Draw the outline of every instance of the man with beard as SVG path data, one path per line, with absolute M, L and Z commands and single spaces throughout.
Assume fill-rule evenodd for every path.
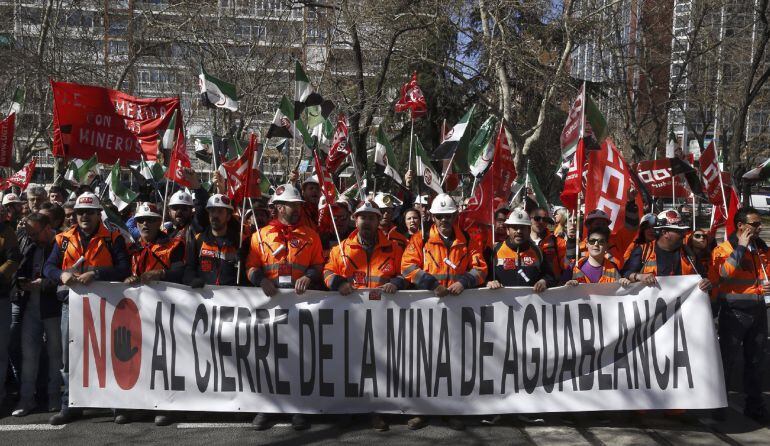
M 487 274 L 487 265 L 483 257 L 483 248 L 478 241 L 474 241 L 457 225 L 458 209 L 454 199 L 447 194 L 439 194 L 433 200 L 430 211 L 434 223 L 427 234 L 421 231 L 412 236 L 402 257 L 401 270 L 404 277 L 418 289 L 433 290 L 438 297 L 461 294 L 465 289 L 481 286 L 484 282 Z M 410 429 L 420 429 L 427 424 L 425 417 L 417 416 L 409 420 L 407 424 Z M 455 416 L 448 419 L 450 429 L 461 430 L 465 428 L 464 422 Z
M 382 215 L 380 220 L 379 227 L 386 235 L 388 239 L 397 243 L 403 252 L 409 240 L 402 234 L 398 230 L 397 226 L 394 222 L 395 213 L 394 198 L 389 194 L 378 192 L 374 198 L 374 203 L 379 209 Z
M 160 231 L 162 217 L 156 205 L 151 203 L 141 203 L 138 207 L 134 217 L 138 227 L 140 236 L 138 242 L 131 249 L 131 275 L 124 282 L 130 284 L 147 283 L 159 280 L 171 282 L 181 282 L 184 271 L 184 251 L 182 242 L 177 239 L 170 239 Z
M 102 207 L 98 197 L 94 193 L 86 192 L 78 197 L 74 207 L 78 224 L 55 236 L 55 245 L 44 266 L 43 275 L 57 284 L 67 286 L 77 284 L 87 285 L 96 280 L 103 281 L 123 281 L 130 273 L 130 262 L 124 239 L 118 231 L 109 231 L 102 222 L 101 217 Z M 62 395 L 61 411 L 48 421 L 53 425 L 66 424 L 79 417 L 83 410 L 69 407 L 68 388 L 69 381 L 68 332 L 68 288 L 59 293 L 59 299 L 63 301 L 62 310 L 63 369 L 64 391 Z M 130 422 L 130 418 L 125 413 L 117 412 L 114 421 L 119 424 Z
M 161 280 L 171 282 L 181 282 L 184 271 L 184 251 L 182 242 L 178 239 L 170 239 L 160 231 L 162 217 L 155 203 L 141 203 L 138 207 L 134 217 L 139 230 L 139 239 L 135 245 L 131 247 L 131 274 L 124 282 L 131 285 Z M 166 426 L 172 423 L 172 419 L 169 413 L 161 413 L 155 416 L 155 426 Z
M 51 203 L 56 203 L 60 205 L 60 206 L 64 204 L 68 195 L 66 190 L 63 186 L 53 185 L 49 189 L 48 194 L 48 198 Z
M 316 231 L 318 231 L 319 219 L 319 211 L 318 207 L 321 196 L 321 190 L 318 180 L 315 175 L 312 175 L 303 181 L 301 189 L 304 202 L 301 208 L 300 224 L 307 226 Z
M 534 292 L 539 293 L 555 284 L 555 279 L 549 262 L 545 261 L 543 254 L 534 242 L 530 239 L 531 227 L 531 220 L 523 209 L 514 209 L 505 222 L 507 237 L 504 241 L 498 242 L 493 249 L 494 279 L 487 284 L 490 289 L 498 289 L 508 286 L 532 286 Z
M 531 226 L 530 240 L 539 248 L 544 260 L 549 266 L 554 276 L 558 280 L 562 274 L 562 268 L 565 263 L 566 251 L 566 241 L 557 237 L 548 229 L 548 224 L 553 224 L 553 220 L 549 215 L 548 211 L 541 207 L 537 207 L 530 212 Z
M 344 296 L 351 294 L 354 289 L 368 288 L 370 299 L 379 299 L 381 292 L 392 294 L 406 286 L 405 281 L 400 275 L 402 251 L 398 243 L 388 238 L 381 228 L 381 212 L 375 204 L 365 200 L 353 214 L 356 228 L 341 244 L 333 248 L 329 260 L 324 269 L 324 280 L 330 291 L 337 291 Z M 372 414 L 372 427 L 379 432 L 389 430 L 389 425 L 380 414 Z
M 184 179 L 190 184 L 190 188 L 194 190 L 198 204 L 196 207 L 192 195 L 182 190 L 175 192 L 171 197 L 168 203 L 169 215 L 171 219 L 172 227 L 166 231 L 169 238 L 175 238 L 179 239 L 186 245 L 191 243 L 196 235 L 202 232 L 208 225 L 205 203 L 207 203 L 209 198 L 209 193 L 201 187 L 196 172 L 189 168 L 184 168 L 183 173 Z
M 27 197 L 27 201 L 30 213 L 39 212 L 42 204 L 49 202 L 48 193 L 43 186 L 36 186 L 30 188 L 26 191 Z
M 15 193 L 7 193 L 3 196 L 2 203 L 6 210 L 6 219 L 15 231 L 22 216 L 23 210 L 23 202 Z
M 238 225 L 233 219 L 233 207 L 229 198 L 221 194 L 214 194 L 207 200 L 206 209 L 209 219 L 209 227 L 196 235 L 193 242 L 186 247 L 186 263 L 183 283 L 188 284 L 193 288 L 200 288 L 206 285 L 228 285 L 232 286 L 238 284 L 238 265 L 240 258 L 240 234 Z
M 298 294 L 303 294 L 308 288 L 320 286 L 323 267 L 322 243 L 316 231 L 301 222 L 300 215 L 304 201 L 294 186 L 288 183 L 277 187 L 270 202 L 275 206 L 277 217 L 251 237 L 250 248 L 246 262 L 247 276 L 251 283 L 262 288 L 265 295 L 272 296 L 277 295 L 278 289 L 292 289 Z M 270 427 L 272 416 L 266 413 L 260 413 L 255 416 L 253 423 L 257 430 L 264 430 Z M 294 430 L 304 430 L 311 427 L 303 414 L 293 414 L 291 422 Z

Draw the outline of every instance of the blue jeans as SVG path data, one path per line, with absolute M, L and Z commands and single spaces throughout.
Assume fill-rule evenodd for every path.
M 5 397 L 5 388 L 6 374 L 8 367 L 8 350 L 10 333 L 11 319 L 11 304 L 10 299 L 6 297 L 7 298 L 0 298 L 0 384 L 0 404 Z
M 60 371 L 62 367 L 62 337 L 60 317 L 41 319 L 40 314 L 40 296 L 30 296 L 27 300 L 22 316 L 21 339 L 22 354 L 21 383 L 19 407 L 31 409 L 35 407 L 35 393 L 40 355 L 43 344 L 43 334 L 45 334 L 48 360 L 48 408 L 59 408 L 61 404 L 60 392 L 62 377 Z

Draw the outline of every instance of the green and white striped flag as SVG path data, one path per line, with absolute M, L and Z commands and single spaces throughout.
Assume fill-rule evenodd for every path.
M 301 119 L 293 120 L 294 112 L 294 106 L 290 100 L 285 96 L 283 96 L 278 109 L 270 126 L 267 133 L 266 138 L 290 138 L 294 137 L 297 141 L 303 142 L 308 147 L 313 147 L 313 140 L 305 125 Z M 297 134 L 293 133 L 295 128 L 298 132 Z
M 101 214 L 102 221 L 107 228 L 112 231 L 118 231 L 124 238 L 127 244 L 133 243 L 135 241 L 130 232 L 127 226 L 120 215 L 116 214 L 110 207 L 104 207 Z
M 75 159 L 71 160 L 65 175 L 65 179 L 78 184 L 90 184 L 98 174 L 98 163 L 96 155 L 89 159 L 85 160 Z
M 468 155 L 468 162 L 470 171 L 474 177 L 478 177 L 486 172 L 491 162 L 494 155 L 495 145 L 494 137 L 496 134 L 496 119 L 491 115 L 482 125 L 469 144 Z
M 118 209 L 121 212 L 132 202 L 137 199 L 138 193 L 129 189 L 120 182 L 120 164 L 118 161 L 112 168 L 108 181 L 109 197 L 112 202 Z
M 467 161 L 467 150 L 470 138 L 470 133 L 467 129 L 473 117 L 475 109 L 475 104 L 465 114 L 453 127 L 444 141 L 432 153 L 434 159 L 450 159 L 454 154 L 454 162 L 460 172 L 468 170 Z
M 544 209 L 549 210 L 550 208 L 547 200 L 545 196 L 540 187 L 539 182 L 536 176 L 528 164 L 526 175 L 520 176 L 516 181 L 521 185 L 530 187 L 535 196 L 538 206 Z
M 324 118 L 322 122 L 315 126 L 312 131 L 312 136 L 318 139 L 318 148 L 328 154 L 330 147 L 335 129 L 333 124 L 327 119 L 329 118 Z
M 437 193 L 442 193 L 444 192 L 440 184 L 440 179 L 431 162 L 430 158 L 424 149 L 419 139 L 420 138 L 415 138 L 415 142 L 414 146 L 416 157 L 416 163 L 417 175 L 422 178 L 425 185 Z
M 209 102 L 217 108 L 223 108 L 234 112 L 238 110 L 239 106 L 235 86 L 210 75 L 201 67 L 201 72 L 199 76 L 200 93 L 205 95 Z
M 381 126 L 378 128 L 377 141 L 374 153 L 374 159 L 375 163 L 384 168 L 384 173 L 392 178 L 399 184 L 403 184 L 402 178 L 395 167 L 394 168 L 396 159 L 391 145 Z
M 312 86 L 308 77 L 304 71 L 302 66 L 299 61 L 295 61 L 295 95 L 294 100 L 295 109 L 298 115 L 300 113 L 304 103 L 313 92 Z M 295 115 L 296 118 L 300 117 Z
M 163 165 L 156 161 L 149 161 L 141 160 L 139 167 L 139 172 L 143 177 L 149 181 L 156 182 L 160 182 L 163 178 L 165 173 L 165 169 Z
M 9 110 L 8 115 L 12 114 L 16 114 L 20 113 L 20 112 L 25 100 L 25 89 L 22 87 L 16 87 L 14 94 Z

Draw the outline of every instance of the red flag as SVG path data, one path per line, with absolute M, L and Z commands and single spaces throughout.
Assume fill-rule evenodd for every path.
M 504 121 L 500 127 L 496 142 L 492 163 L 492 170 L 494 178 L 495 191 L 499 191 L 506 196 L 502 198 L 507 201 L 513 182 L 517 178 L 517 174 L 504 128 Z
M 23 192 L 26 189 L 30 182 L 34 174 L 36 163 L 36 159 L 33 157 L 31 161 L 21 169 L 8 178 L 0 180 L 0 190 L 4 190 L 13 185 L 20 187 Z
M 410 81 L 403 85 L 401 89 L 401 97 L 395 105 L 395 112 L 404 112 L 408 110 L 411 112 L 411 119 L 413 120 L 427 114 L 427 106 L 425 98 L 417 82 L 417 72 L 414 72 Z
M 261 196 L 261 191 L 259 187 L 260 175 L 257 165 L 257 157 L 256 157 L 258 141 L 256 135 L 252 133 L 250 137 L 249 145 L 240 157 L 229 161 L 223 162 L 219 167 L 224 171 L 223 175 L 227 183 L 227 194 L 234 202 L 239 203 L 244 199 L 249 198 L 255 198 Z
M 576 211 L 578 195 L 582 190 L 583 186 L 583 174 L 585 162 L 585 140 L 582 138 L 578 140 L 577 147 L 575 152 L 568 172 L 564 181 L 564 186 L 560 198 L 564 206 L 571 211 Z
M 336 190 L 332 179 L 328 171 L 325 172 L 316 152 L 314 151 L 315 172 L 322 192 L 327 204 L 332 204 L 335 202 Z
M 184 142 L 180 103 L 179 98 L 137 98 L 119 91 L 93 86 L 51 81 L 54 101 L 53 112 L 54 129 L 53 154 L 58 157 L 89 159 L 96 153 L 100 163 L 113 164 L 119 161 L 125 162 L 145 160 L 152 161 L 156 160 L 162 134 L 170 124 L 175 111 L 180 118 L 176 119 L 175 129 L 182 137 L 177 139 L 177 145 Z
M 11 167 L 11 162 L 13 150 L 13 144 L 15 128 L 15 120 L 16 114 L 12 113 L 0 122 L 0 167 Z
M 165 174 L 167 178 L 184 187 L 189 187 L 190 185 L 184 178 L 182 174 L 182 168 L 191 168 L 191 162 L 184 142 L 184 138 L 178 131 L 175 145 L 171 155 L 168 168 Z
M 662 159 L 642 161 L 634 166 L 640 179 L 645 185 L 651 196 L 656 197 L 668 198 L 672 197 L 672 179 L 676 178 L 675 187 L 675 192 L 677 197 L 685 197 L 689 196 L 691 192 L 687 187 L 685 181 L 677 175 L 672 174 L 671 160 L 667 158 Z
M 351 152 L 348 138 L 349 136 L 349 130 L 348 121 L 346 115 L 341 112 L 338 117 L 337 124 L 333 137 L 332 142 L 326 162 L 326 170 L 332 173 L 336 172 L 344 160 Z
M 630 167 L 622 157 L 620 152 L 614 145 L 610 137 L 601 144 L 601 151 L 590 151 L 587 174 L 585 196 L 585 210 L 599 209 L 604 211 L 610 216 L 611 222 L 610 226 L 615 244 L 621 253 L 625 251 L 628 245 L 635 237 L 638 228 L 625 225 L 625 212 L 629 189 L 633 186 L 633 178 L 629 171 Z M 644 209 L 640 194 L 636 194 L 636 203 L 639 210 Z
M 484 175 L 480 182 L 476 186 L 473 195 L 469 198 L 467 206 L 462 212 L 460 216 L 460 224 L 462 228 L 467 228 L 471 222 L 476 222 L 481 224 L 492 225 L 493 213 L 495 202 L 495 188 L 494 175 Z

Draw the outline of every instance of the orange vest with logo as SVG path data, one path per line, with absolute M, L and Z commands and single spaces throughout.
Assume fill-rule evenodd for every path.
M 77 225 L 62 233 L 56 235 L 56 242 L 62 252 L 61 270 L 81 273 L 92 270 L 97 267 L 113 266 L 113 261 L 110 249 L 117 238 L 121 236 L 118 231 L 110 232 L 101 222 L 97 231 L 91 238 L 86 249 L 84 249 L 81 242 L 80 233 Z M 82 256 L 84 260 L 75 268 L 73 268 Z
M 270 224 L 260 229 L 260 233 L 251 235 L 250 248 L 246 262 L 247 272 L 254 268 L 262 269 L 265 277 L 275 281 L 281 276 L 281 269 L 289 268 L 292 280 L 296 280 L 305 275 L 307 269 L 314 266 L 319 268 L 324 264 L 322 244 L 318 233 L 308 225 L 299 224 L 287 228 L 287 232 L 282 231 L 278 225 Z
M 768 255 L 767 251 L 761 250 L 750 251 L 746 248 L 739 262 L 733 255 L 735 250 L 734 246 L 738 241 L 733 235 L 726 241 L 718 245 L 712 253 L 712 263 L 709 272 L 709 278 L 713 284 L 717 284 L 715 292 L 711 297 L 722 301 L 754 305 L 760 303 L 764 306 L 763 297 L 762 280 L 766 278 L 763 268 L 767 270 Z
M 388 283 L 392 279 L 400 274 L 402 251 L 397 243 L 388 239 L 382 230 L 377 230 L 377 243 L 369 255 L 358 240 L 358 230 L 354 230 L 347 239 L 343 240 L 341 245 L 337 245 L 332 249 L 329 260 L 324 268 L 324 282 L 330 289 L 336 278 L 340 277 L 350 283 L 353 288 L 375 288 Z

